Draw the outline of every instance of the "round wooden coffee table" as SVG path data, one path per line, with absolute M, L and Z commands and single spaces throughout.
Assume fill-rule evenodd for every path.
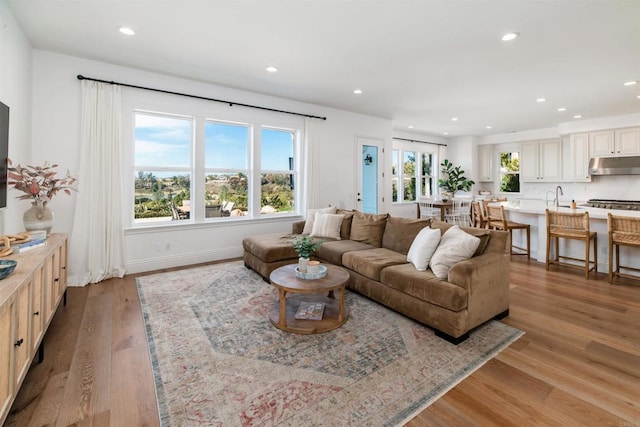
M 348 310 L 345 306 L 345 287 L 350 275 L 344 268 L 328 264 L 322 264 L 328 268 L 326 276 L 320 279 L 300 279 L 295 276 L 295 268 L 298 264 L 291 264 L 279 268 L 273 271 L 270 276 L 271 283 L 279 290 L 279 299 L 274 305 L 269 314 L 269 318 L 272 324 L 282 330 L 303 334 L 312 334 L 330 331 L 339 327 L 346 322 L 348 315 Z M 325 304 L 323 318 L 319 320 L 296 319 L 295 315 L 301 302 L 316 302 Z M 337 301 L 334 292 L 340 290 Z M 297 294 L 287 297 L 288 293 Z

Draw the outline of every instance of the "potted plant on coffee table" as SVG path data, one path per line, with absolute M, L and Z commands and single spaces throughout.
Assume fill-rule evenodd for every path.
M 294 249 L 299 257 L 299 261 L 298 270 L 303 273 L 307 273 L 307 264 L 311 255 L 317 250 L 322 243 L 322 241 L 314 241 L 313 237 L 305 236 L 300 237 L 294 237 L 292 244 Z
M 465 171 L 459 166 L 454 166 L 449 160 L 445 159 L 440 165 L 441 167 L 441 178 L 438 180 L 439 186 L 445 192 L 454 197 L 456 192 L 460 190 L 469 191 L 475 182 L 466 178 L 464 175 Z

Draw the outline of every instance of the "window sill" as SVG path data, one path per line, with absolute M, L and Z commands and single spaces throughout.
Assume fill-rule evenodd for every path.
M 173 221 L 125 227 L 125 235 L 130 235 L 154 233 L 165 231 L 187 230 L 206 229 L 221 227 L 240 227 L 248 225 L 259 224 L 283 222 L 291 222 L 300 221 L 304 219 L 301 215 L 295 214 L 287 214 L 285 215 L 271 216 L 263 218 L 251 218 L 239 217 L 231 219 L 217 219 L 198 222 L 187 220 Z

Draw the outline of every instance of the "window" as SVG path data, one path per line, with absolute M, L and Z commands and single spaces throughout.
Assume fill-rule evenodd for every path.
M 194 222 L 231 220 L 246 216 L 256 218 L 296 212 L 297 182 L 296 154 L 299 131 L 244 123 L 231 123 L 218 120 L 135 111 L 134 116 L 135 135 L 134 152 L 134 192 L 133 225 L 178 221 Z
M 414 202 L 420 197 L 431 197 L 434 193 L 434 185 L 435 179 L 433 166 L 435 159 L 435 155 L 430 152 L 416 150 L 414 146 L 411 150 L 394 149 L 392 153 L 392 202 Z M 402 164 L 399 163 L 401 158 Z
M 134 172 L 135 176 L 134 215 L 135 222 L 146 222 L 156 220 L 169 220 L 182 214 L 183 218 L 188 218 L 189 214 L 188 209 L 179 209 L 190 205 L 191 175 L 191 157 L 193 138 L 193 123 L 192 119 L 148 114 L 135 114 L 135 145 Z
M 519 152 L 500 152 L 500 192 L 505 192 L 507 193 L 511 192 L 516 193 L 520 191 L 520 167 Z

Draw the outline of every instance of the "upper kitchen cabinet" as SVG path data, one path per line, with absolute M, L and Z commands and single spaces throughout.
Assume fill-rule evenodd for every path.
M 479 166 L 478 175 L 478 182 L 492 182 L 494 179 L 493 165 L 494 153 L 494 149 L 493 145 L 482 145 L 478 147 L 478 162 Z
M 589 168 L 588 168 L 590 156 L 589 137 L 589 133 L 571 134 L 568 141 L 569 145 L 568 150 L 569 155 L 563 158 L 563 170 L 565 181 L 580 182 L 590 182 L 591 178 L 589 174 Z
M 604 157 L 627 156 L 633 156 L 640 155 L 640 128 L 624 128 L 626 129 L 609 130 L 589 133 L 590 149 L 590 153 L 591 157 Z
M 531 142 L 526 142 L 521 145 L 521 158 L 520 162 L 521 178 L 522 182 L 558 182 L 562 181 L 561 143 L 560 139 L 547 140 Z

